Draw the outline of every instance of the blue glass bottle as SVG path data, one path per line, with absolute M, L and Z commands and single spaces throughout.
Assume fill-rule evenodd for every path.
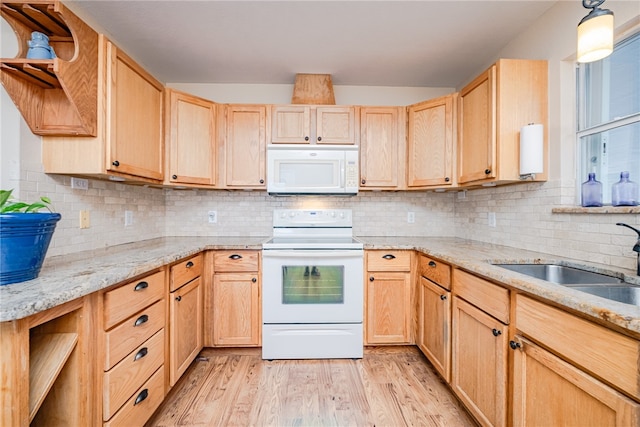
M 582 207 L 598 207 L 602 206 L 602 183 L 595 179 L 595 173 L 588 173 L 588 180 L 582 184 L 581 191 Z
M 620 180 L 612 186 L 612 206 L 634 206 L 638 205 L 638 184 L 629 180 L 629 171 L 623 171 L 620 175 Z

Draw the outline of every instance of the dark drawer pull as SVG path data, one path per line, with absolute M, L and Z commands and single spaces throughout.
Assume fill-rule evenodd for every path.
M 396 258 L 395 256 L 391 254 L 388 254 L 381 257 L 384 259 L 391 260 Z
M 440 299 L 443 300 L 443 301 L 447 299 L 447 296 L 445 295 L 440 295 Z
M 431 267 L 436 267 L 436 263 L 433 261 L 431 261 L 427 264 Z
M 134 324 L 134 328 L 135 327 L 139 326 L 147 322 L 149 319 L 148 315 L 144 314 L 145 315 L 142 315 L 138 318 L 136 320 Z
M 134 406 L 144 401 L 148 396 L 148 389 L 145 389 L 141 391 L 136 398 L 134 404 Z
M 492 328 L 492 331 L 493 335 L 497 337 L 498 336 L 502 334 L 502 332 L 501 331 L 494 328 L 493 330 Z
M 188 268 L 190 268 L 194 266 L 194 263 L 192 261 L 188 261 L 190 262 L 187 262 L 185 267 Z
M 509 342 L 511 349 L 515 350 L 521 348 L 521 344 L 513 340 Z
M 229 256 L 229 259 L 236 260 L 243 258 L 241 257 L 243 256 L 236 254 L 234 254 Z
M 144 357 L 148 354 L 148 348 L 146 347 L 141 348 L 136 354 L 134 358 L 134 361 L 136 361 Z
M 145 289 L 148 288 L 149 285 L 148 282 L 144 281 L 141 281 L 135 286 L 134 291 L 140 291 Z
M 175 300 L 179 302 L 180 302 L 182 298 L 181 296 L 177 296 L 176 298 L 175 296 Z

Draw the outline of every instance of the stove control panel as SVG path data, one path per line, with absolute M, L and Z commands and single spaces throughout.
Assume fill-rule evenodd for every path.
M 273 217 L 273 227 L 352 227 L 352 213 L 351 209 L 275 209 Z

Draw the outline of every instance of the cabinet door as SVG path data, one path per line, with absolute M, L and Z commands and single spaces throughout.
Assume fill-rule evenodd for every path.
M 163 180 L 162 126 L 163 108 L 163 86 L 119 49 L 108 42 L 109 66 L 107 72 L 107 101 L 109 102 L 107 123 L 110 127 L 107 139 L 107 161 L 106 170 L 158 180 Z
M 266 177 L 265 168 L 266 146 L 266 106 L 262 105 L 249 106 L 245 105 L 229 105 L 227 109 L 227 132 L 224 150 L 226 154 L 226 186 L 244 188 L 265 188 Z
M 404 344 L 410 342 L 410 317 L 411 313 L 410 280 L 410 274 L 399 272 L 377 272 L 368 274 L 366 298 L 365 339 L 365 344 Z
M 404 115 L 401 107 L 362 107 L 360 111 L 360 162 L 361 188 L 380 188 L 395 189 L 404 187 L 405 144 L 400 135 L 404 135 Z
M 216 184 L 216 135 L 215 131 L 216 115 L 216 107 L 215 103 L 179 91 L 167 90 L 167 129 L 166 133 L 169 159 L 167 172 L 168 182 L 182 184 L 195 184 L 211 186 Z
M 201 284 L 201 278 L 197 278 L 170 294 L 170 315 L 171 319 L 170 338 L 170 385 L 174 385 L 186 370 L 202 348 L 203 344 L 203 290 Z
M 587 374 L 527 340 L 518 336 L 513 340 L 521 346 L 514 351 L 513 426 L 545 426 L 558 425 L 611 427 L 616 426 L 640 426 L 640 405 Z
M 454 154 L 454 94 L 411 106 L 408 111 L 408 187 L 451 186 L 454 181 L 453 170 Z
M 422 276 L 420 280 L 419 303 L 419 317 L 417 345 L 446 381 L 450 382 L 451 327 L 451 293 Z
M 496 147 L 496 79 L 495 66 L 493 66 L 460 91 L 459 105 L 458 160 L 458 184 L 466 183 L 495 177 Z
M 356 132 L 355 107 L 317 107 L 316 112 L 316 143 L 321 144 L 348 144 L 352 145 L 356 143 Z
M 506 426 L 507 351 L 507 327 L 492 317 L 458 297 L 454 297 L 453 304 L 453 329 L 452 336 L 453 340 L 452 359 L 452 386 L 454 391 L 472 415 L 484 426 Z
M 272 106 L 272 124 L 271 143 L 278 144 L 278 143 L 295 144 L 306 144 L 310 143 L 312 138 L 310 126 L 310 107 L 297 105 L 290 106 Z
M 227 273 L 214 275 L 213 304 L 213 316 L 214 320 L 213 331 L 214 346 L 260 346 L 261 319 L 260 314 L 260 285 L 257 272 L 253 273 Z

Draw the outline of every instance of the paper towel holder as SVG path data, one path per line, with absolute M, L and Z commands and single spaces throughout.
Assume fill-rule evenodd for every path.
M 530 178 L 534 180 L 537 173 L 544 173 L 544 128 L 542 124 L 529 123 L 528 125 L 522 127 L 520 133 L 520 157 L 519 172 L 521 180 L 526 180 Z

